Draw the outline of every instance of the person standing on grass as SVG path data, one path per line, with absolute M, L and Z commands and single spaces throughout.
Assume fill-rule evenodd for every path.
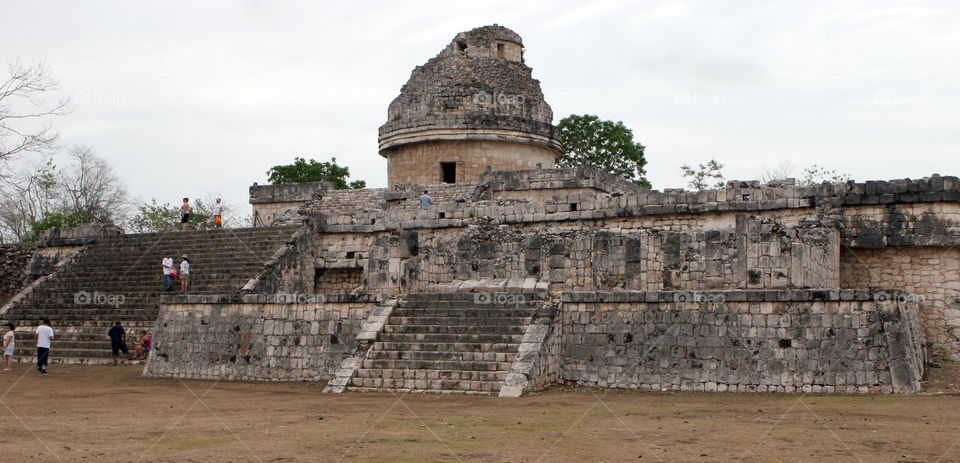
M 8 329 L 3 338 L 3 349 L 6 365 L 3 371 L 10 371 L 12 364 L 15 348 L 15 335 L 14 331 L 16 327 L 12 322 L 7 322 L 5 325 Z
M 185 291 L 188 289 L 190 277 L 190 266 L 189 261 L 186 255 L 182 256 L 182 261 L 180 264 L 180 279 L 181 291 Z
M 121 321 L 117 320 L 112 328 L 108 331 L 108 335 L 111 341 L 111 347 L 114 366 L 118 364 L 118 358 L 121 351 L 130 359 L 132 359 L 127 346 L 125 342 L 126 338 L 125 330 L 123 329 Z
M 51 341 L 54 337 L 54 333 L 50 325 L 50 321 L 48 318 L 44 318 L 41 325 L 36 328 L 35 337 L 37 345 L 37 368 L 40 373 L 47 373 L 46 366 L 48 365 L 49 353 L 51 346 Z
M 188 231 L 189 223 L 190 209 L 189 202 L 189 198 L 185 197 L 183 199 L 183 203 L 180 209 L 181 219 L 182 231 Z
M 171 274 L 174 270 L 174 263 L 170 253 L 168 252 L 162 260 L 163 275 L 164 285 L 164 290 L 168 291 L 173 290 L 173 278 Z
M 222 215 L 223 206 L 221 203 L 221 199 L 217 197 L 216 202 L 213 208 L 213 212 L 215 225 L 216 228 L 222 228 L 222 219 L 221 215 Z

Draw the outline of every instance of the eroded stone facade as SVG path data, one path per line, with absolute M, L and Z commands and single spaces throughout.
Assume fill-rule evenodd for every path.
M 494 24 L 458 34 L 446 48 L 422 66 L 415 68 L 399 95 L 389 106 L 387 122 L 379 129 L 379 151 L 388 161 L 388 179 L 391 185 L 400 182 L 415 182 L 425 184 L 471 182 L 488 166 L 495 170 L 529 169 L 538 166 L 553 167 L 560 152 L 559 133 L 552 124 L 553 112 L 545 101 L 538 81 L 532 78 L 532 70 L 523 63 L 522 41 L 518 33 Z
M 926 178 L 797 186 L 792 182 L 730 181 L 719 191 L 650 190 L 591 168 L 553 169 L 560 148 L 550 109 L 523 58 L 520 36 L 495 24 L 459 34 L 441 53 L 416 70 L 388 109 L 388 122 L 380 128 L 380 153 L 388 159 L 389 189 L 332 190 L 322 185 L 252 187 L 250 202 L 276 225 L 299 225 L 301 230 L 236 294 L 205 300 L 167 299 L 161 308 L 161 331 L 148 373 L 160 376 L 257 379 L 314 379 L 328 381 L 325 391 L 378 390 L 495 393 L 508 398 L 561 383 L 656 390 L 763 392 L 917 392 L 928 354 L 960 359 L 960 318 L 957 246 L 960 242 L 960 179 L 935 175 Z M 260 336 L 256 360 L 238 354 L 243 336 Z M 418 198 L 427 189 L 434 202 L 422 210 Z M 301 301 L 324 294 L 325 303 L 302 305 Z

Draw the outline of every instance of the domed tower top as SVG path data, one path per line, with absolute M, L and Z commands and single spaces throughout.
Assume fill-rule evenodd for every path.
M 539 81 L 532 78 L 532 69 L 524 64 L 522 38 L 510 29 L 495 24 L 457 34 L 448 46 L 424 65 L 416 67 L 397 98 L 389 106 L 387 123 L 379 128 L 379 153 L 387 158 L 390 184 L 409 181 L 426 184 L 472 181 L 488 166 L 495 170 L 528 169 L 538 166 L 552 167 L 560 153 L 559 131 L 552 124 L 552 110 L 544 100 Z

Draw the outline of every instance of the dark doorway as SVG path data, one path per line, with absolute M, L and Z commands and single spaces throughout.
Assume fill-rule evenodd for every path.
M 456 162 L 441 162 L 442 180 L 443 183 L 456 183 Z

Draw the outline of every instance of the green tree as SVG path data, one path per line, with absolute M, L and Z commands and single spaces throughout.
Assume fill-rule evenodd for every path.
M 94 222 L 94 220 L 80 212 L 74 212 L 65 214 L 61 212 L 58 212 L 45 215 L 41 220 L 31 222 L 31 226 L 30 230 L 22 241 L 34 242 L 39 240 L 39 235 L 41 231 L 56 227 L 76 227 L 86 223 Z
M 702 190 L 710 188 L 719 190 L 725 187 L 724 177 L 721 171 L 724 166 L 716 160 L 712 159 L 706 163 L 699 164 L 697 168 L 693 168 L 686 164 L 681 165 L 681 169 L 684 177 L 688 179 L 688 186 L 693 189 L 698 190 Z M 712 181 L 717 181 L 712 186 L 708 183 Z
M 626 127 L 622 122 L 602 121 L 595 115 L 578 115 L 574 114 L 562 119 L 559 123 L 563 153 L 556 163 L 561 167 L 593 167 L 620 176 L 641 186 L 650 188 L 650 182 L 646 179 L 644 147 L 641 143 L 634 142 L 632 130 Z
M 168 232 L 180 230 L 180 206 L 167 203 L 159 204 L 154 198 L 150 203 L 146 203 L 140 206 L 136 214 L 130 222 L 133 231 L 140 233 Z M 209 230 L 214 228 L 212 208 L 201 200 L 191 201 L 191 208 L 189 223 L 191 230 Z
M 296 157 L 292 164 L 272 166 L 267 172 L 268 180 L 273 184 L 299 183 L 310 182 L 317 182 L 325 180 L 334 183 L 336 189 L 360 189 L 366 187 L 366 182 L 362 180 L 347 181 L 350 175 L 348 167 L 337 165 L 335 157 L 327 162 L 318 162 L 312 159 L 308 161 L 301 157 Z

